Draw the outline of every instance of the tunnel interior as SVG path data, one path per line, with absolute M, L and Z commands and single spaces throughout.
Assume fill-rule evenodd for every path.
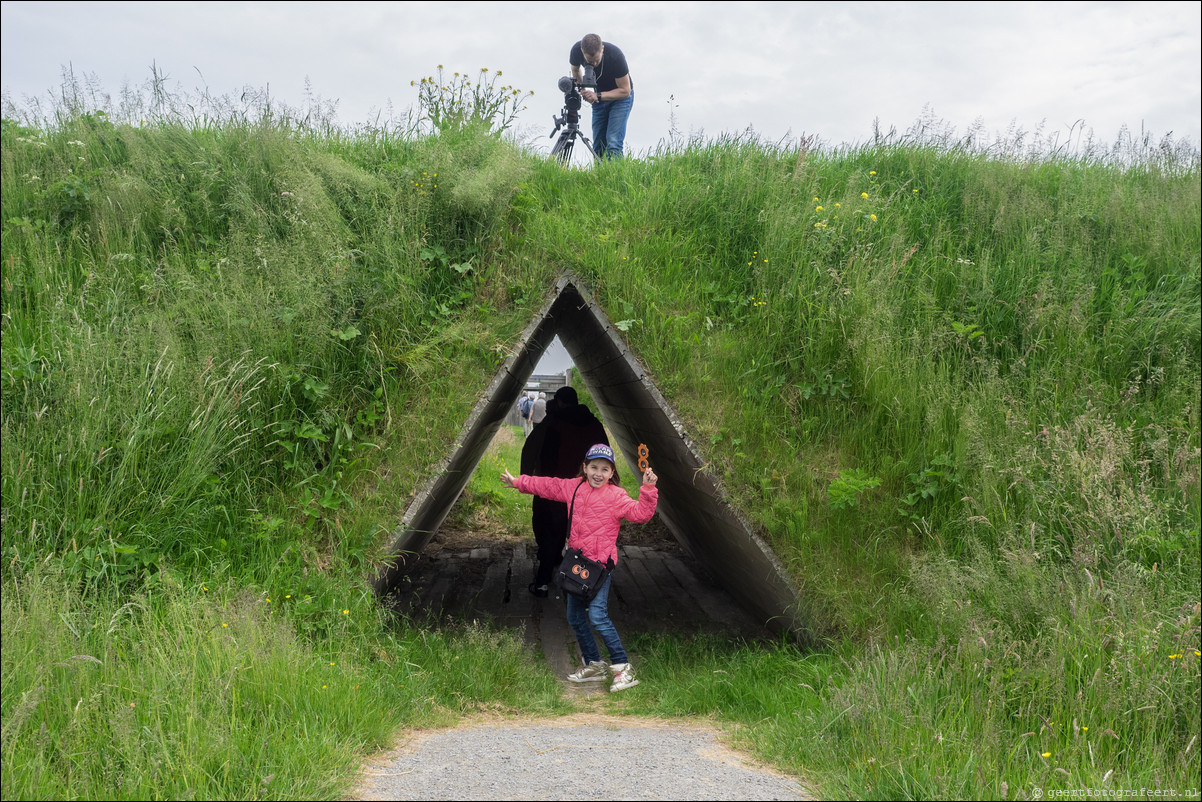
M 627 457 L 633 458 L 640 443 L 648 446 L 660 489 L 657 514 L 688 554 L 706 568 L 742 607 L 772 630 L 805 635 L 797 608 L 797 593 L 779 562 L 738 511 L 728 503 L 671 408 L 611 322 L 576 279 L 564 275 L 470 415 L 452 449 L 407 508 L 388 548 L 388 561 L 373 580 L 376 593 L 388 593 L 398 581 L 408 556 L 420 553 L 438 531 L 547 348 L 558 335 L 598 408 L 594 409 Z

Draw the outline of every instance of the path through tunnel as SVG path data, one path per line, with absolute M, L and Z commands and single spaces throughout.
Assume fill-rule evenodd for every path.
M 703 568 L 700 573 L 713 578 L 753 621 L 772 630 L 805 636 L 798 612 L 796 592 L 775 556 L 724 496 L 674 412 L 603 311 L 572 276 L 566 276 L 557 283 L 554 293 L 524 332 L 513 354 L 508 358 L 467 420 L 453 449 L 409 505 L 389 547 L 390 560 L 373 582 L 377 593 L 386 594 L 401 586 L 414 557 L 422 553 L 443 523 L 546 349 L 558 334 L 586 386 L 608 431 L 629 460 L 642 442 L 648 446 L 659 479 L 660 499 L 656 517 L 686 556 Z

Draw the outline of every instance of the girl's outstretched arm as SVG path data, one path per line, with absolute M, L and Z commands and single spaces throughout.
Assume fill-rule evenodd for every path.
M 511 488 L 516 487 L 516 483 L 517 479 L 509 473 L 506 468 L 502 473 L 501 480 L 504 485 Z

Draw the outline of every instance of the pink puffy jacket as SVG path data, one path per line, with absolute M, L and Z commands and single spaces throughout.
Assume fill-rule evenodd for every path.
M 636 523 L 645 523 L 651 519 L 656 509 L 658 492 L 656 487 L 644 484 L 640 487 L 638 499 L 633 499 L 620 487 L 609 483 L 595 490 L 582 478 L 560 478 L 522 475 L 517 478 L 515 486 L 519 491 L 571 505 L 575 493 L 568 546 L 582 551 L 587 558 L 601 562 L 611 559 L 617 563 L 617 542 L 621 520 L 627 520 Z

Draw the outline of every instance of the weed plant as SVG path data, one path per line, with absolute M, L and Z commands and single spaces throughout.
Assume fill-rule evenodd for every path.
M 767 538 L 797 584 L 817 652 L 645 638 L 636 644 L 644 681 L 618 709 L 712 717 L 737 725 L 740 739 L 829 797 L 1006 797 L 1077 788 L 1154 789 L 1196 798 L 1199 764 L 1200 400 L 1202 381 L 1202 207 L 1197 150 L 1125 135 L 1110 149 L 1032 151 L 1024 134 L 984 148 L 922 120 L 916 130 L 845 150 L 763 144 L 749 135 L 686 143 L 637 159 L 566 171 L 475 125 L 448 125 L 433 137 L 402 123 L 334 130 L 316 99 L 304 113 L 260 101 L 187 103 L 170 95 L 156 74 L 148 91 L 108 101 L 69 81 L 53 114 L 6 112 L 0 125 L 1 403 L 4 797 L 313 797 L 345 794 L 356 759 L 386 742 L 390 726 L 443 720 L 479 706 L 558 712 L 554 683 L 511 638 L 476 627 L 433 633 L 384 619 L 366 588 L 389 534 L 563 270 L 581 276 L 675 408 L 730 499 Z M 493 496 L 495 474 L 469 487 L 465 518 L 505 532 L 524 525 L 523 512 Z

